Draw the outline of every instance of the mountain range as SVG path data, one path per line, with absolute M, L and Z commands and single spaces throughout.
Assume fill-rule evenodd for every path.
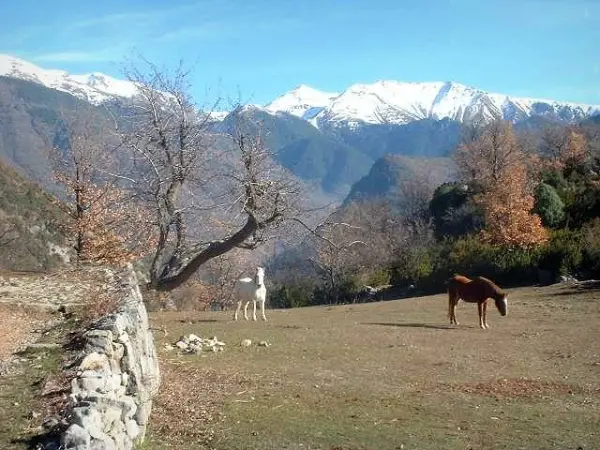
M 453 82 L 434 82 L 412 83 L 396 81 L 379 81 L 369 84 L 355 84 L 340 92 L 325 92 L 303 85 L 285 93 L 266 105 L 251 105 L 213 114 L 211 130 L 216 133 L 229 132 L 241 122 L 256 131 L 260 130 L 278 162 L 302 179 L 315 184 L 339 203 L 351 192 L 353 198 L 361 198 L 359 186 L 369 186 L 368 191 L 378 192 L 377 175 L 386 172 L 380 165 L 391 163 L 408 168 L 413 164 L 407 158 L 417 158 L 417 166 L 423 166 L 421 158 L 432 158 L 446 168 L 445 160 L 457 146 L 464 124 L 472 121 L 502 119 L 526 126 L 538 128 L 550 123 L 576 123 L 588 118 L 600 118 L 600 106 L 517 97 L 492 93 Z M 54 138 L 52 127 L 56 125 L 59 109 L 73 107 L 80 100 L 99 106 L 110 102 L 113 106 L 136 95 L 135 83 L 96 72 L 75 76 L 64 71 L 43 69 L 29 62 L 7 55 L 0 55 L 0 156 L 33 178 L 49 175 L 40 152 Z M 403 155 L 403 159 L 383 158 L 388 154 Z M 400 174 L 410 174 L 415 170 L 400 170 Z M 369 179 L 355 185 L 366 175 Z M 451 172 L 443 170 L 443 179 Z
M 367 84 L 354 84 L 341 93 L 323 92 L 302 84 L 264 106 L 265 110 L 274 113 L 283 112 L 305 119 L 317 127 L 338 126 L 378 125 L 387 124 L 401 125 L 424 119 L 440 120 L 445 118 L 461 122 L 477 119 L 503 119 L 515 122 L 533 116 L 540 116 L 572 122 L 600 113 L 600 105 L 589 105 L 542 99 L 525 98 L 489 92 L 454 82 L 405 82 L 385 80 Z M 43 69 L 29 62 L 0 53 L 0 76 L 8 76 L 38 83 L 50 88 L 69 93 L 81 99 L 97 104 L 116 98 L 129 98 L 136 94 L 136 86 L 131 81 L 118 79 L 98 72 L 79 75 L 73 75 L 61 70 Z
M 542 116 L 553 119 L 573 122 L 600 113 L 600 105 L 588 105 L 540 99 L 523 98 L 488 92 L 453 82 L 431 82 L 413 83 L 394 81 L 378 81 L 371 84 L 354 84 L 340 94 L 321 92 L 303 85 L 279 97 L 264 107 L 269 111 L 290 113 L 309 121 L 318 128 L 346 126 L 351 128 L 363 125 L 401 125 L 424 119 L 448 119 L 463 122 L 479 119 L 485 120 L 502 119 L 516 122 L 532 116 Z

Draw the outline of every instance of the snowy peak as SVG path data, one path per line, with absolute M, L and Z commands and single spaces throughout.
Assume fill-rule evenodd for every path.
M 299 85 L 294 89 L 282 95 L 266 106 L 266 109 L 271 112 L 284 112 L 309 120 L 314 117 L 333 101 L 339 94 L 320 91 L 305 85 Z
M 94 104 L 98 104 L 116 97 L 133 97 L 137 91 L 135 84 L 129 81 L 117 79 L 101 73 L 95 73 L 79 75 L 71 75 L 64 71 L 44 69 L 26 61 L 8 55 L 0 54 L 0 76 L 5 76 L 17 78 L 37 83 L 52 89 L 62 91 Z
M 427 118 L 438 119 L 448 118 L 462 122 L 479 118 L 484 120 L 501 119 L 516 121 L 534 115 L 542 115 L 571 122 L 600 113 L 600 106 L 584 105 L 546 100 L 511 97 L 506 95 L 490 93 L 453 82 L 425 82 L 421 83 L 390 81 L 379 81 L 371 84 L 356 84 L 351 86 L 321 111 L 314 120 L 317 126 L 338 126 L 343 125 L 354 127 L 363 124 L 403 124 Z

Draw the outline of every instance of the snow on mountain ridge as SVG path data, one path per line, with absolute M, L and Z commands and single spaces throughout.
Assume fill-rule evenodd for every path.
M 277 98 L 265 107 L 269 112 L 284 112 L 309 120 L 318 114 L 322 109 L 330 104 L 340 94 L 320 91 L 305 85 L 299 85 L 299 86 Z
M 53 89 L 68 93 L 94 104 L 98 104 L 115 97 L 131 97 L 135 95 L 137 89 L 134 83 L 126 80 L 122 80 L 97 72 L 79 75 L 72 75 L 62 70 L 44 69 L 32 63 L 4 54 L 0 54 L 0 75 L 18 78 L 37 83 Z
M 580 104 L 541 99 L 513 97 L 507 95 L 491 93 L 454 82 L 404 82 L 386 80 L 368 84 L 356 84 L 351 86 L 321 111 L 315 119 L 316 125 L 346 125 L 355 126 L 359 124 L 403 124 L 413 121 L 427 118 L 438 119 L 448 118 L 460 121 L 481 117 L 487 120 L 498 118 L 514 121 L 532 115 L 552 114 L 564 120 L 571 121 L 579 120 L 594 114 L 600 113 L 600 106 Z
M 304 118 L 317 127 L 326 126 L 347 126 L 354 127 L 363 124 L 402 124 L 427 118 L 438 119 L 448 118 L 462 122 L 478 117 L 488 120 L 499 118 L 514 121 L 533 115 L 552 115 L 567 121 L 576 121 L 592 115 L 600 113 L 600 106 L 580 104 L 543 99 L 525 98 L 493 93 L 454 82 L 405 82 L 390 80 L 382 80 L 369 84 L 360 83 L 352 85 L 339 95 L 324 93 L 304 86 L 300 86 L 278 98 L 265 107 L 272 112 L 286 112 Z M 317 92 L 316 96 L 310 94 Z

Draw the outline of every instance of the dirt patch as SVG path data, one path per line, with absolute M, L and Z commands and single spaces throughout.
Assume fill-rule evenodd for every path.
M 498 379 L 485 382 L 474 383 L 470 383 L 454 387 L 454 390 L 458 390 L 465 393 L 502 398 L 534 397 L 538 396 L 571 395 L 583 393 L 583 389 L 567 383 L 525 379 Z

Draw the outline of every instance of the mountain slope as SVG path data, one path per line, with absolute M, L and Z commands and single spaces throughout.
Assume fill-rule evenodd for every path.
M 46 188 L 53 184 L 53 179 L 47 152 L 58 143 L 59 133 L 59 124 L 61 120 L 61 111 L 93 110 L 98 114 L 99 120 L 107 114 L 103 108 L 92 107 L 87 103 L 67 93 L 47 88 L 41 84 L 18 79 L 0 76 L 0 158 L 13 167 L 17 168 L 29 178 L 41 183 Z
M 353 128 L 343 127 L 323 127 L 322 129 L 325 134 L 334 136 L 346 144 L 358 149 L 370 157 L 377 159 L 388 153 L 395 154 L 429 157 L 446 156 L 452 152 L 459 143 L 462 127 L 459 122 L 447 119 L 440 120 L 424 119 L 401 125 L 365 125 Z
M 290 114 L 273 114 L 262 108 L 246 107 L 229 115 L 218 127 L 221 132 L 232 133 L 237 126 L 251 133 L 260 133 L 263 137 L 268 148 L 274 152 L 277 161 L 297 176 L 307 181 L 317 182 L 324 191 L 339 196 L 345 196 L 352 183 L 366 173 L 373 162 L 372 158 L 347 145 L 332 137 L 326 135 L 303 120 Z
M 411 157 L 400 155 L 387 155 L 375 161 L 368 174 L 354 184 L 344 203 L 374 199 L 385 199 L 391 202 L 393 206 L 401 212 L 408 212 L 416 207 L 422 207 L 421 203 L 429 201 L 436 187 L 455 178 L 455 164 L 450 158 L 431 158 Z
M 47 194 L 37 185 L 27 180 L 7 165 L 0 161 L 0 269 L 21 270 L 47 270 L 65 264 L 72 255 L 70 249 L 66 247 L 66 237 L 59 227 L 67 221 L 64 214 L 51 197 Z

